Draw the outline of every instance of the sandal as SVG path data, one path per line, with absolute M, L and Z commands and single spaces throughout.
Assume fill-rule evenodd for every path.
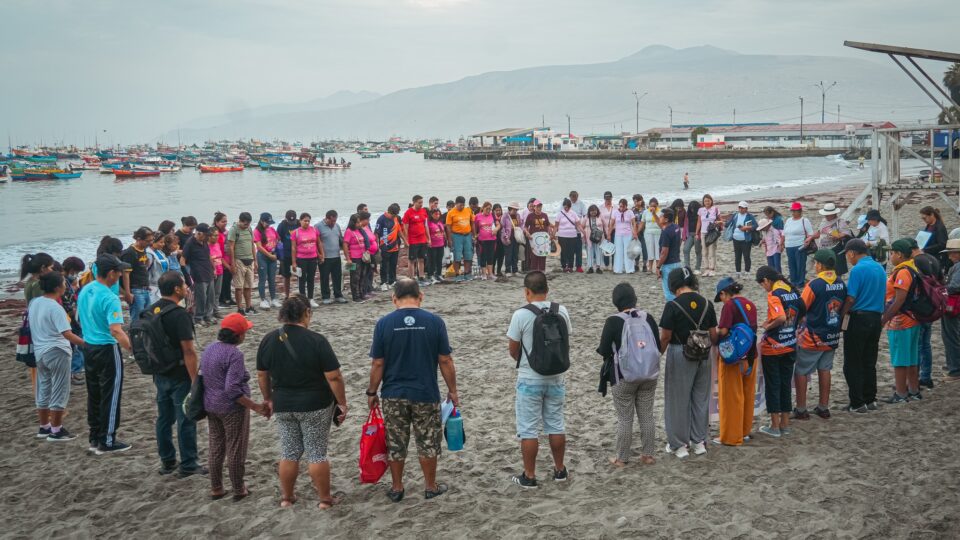
M 318 510 L 328 510 L 334 506 L 339 504 L 344 500 L 345 496 L 341 493 L 337 493 L 328 499 L 321 499 L 318 505 Z
M 394 491 L 391 487 L 387 494 L 388 497 L 392 502 L 397 503 L 403 500 L 405 493 L 404 488 L 398 491 Z
M 425 499 L 431 499 L 442 495 L 448 491 L 448 486 L 445 484 L 437 483 L 437 490 L 425 490 Z

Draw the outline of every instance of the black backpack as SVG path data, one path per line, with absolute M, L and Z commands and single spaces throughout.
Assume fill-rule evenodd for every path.
M 143 374 L 148 375 L 162 374 L 183 364 L 183 358 L 181 350 L 172 346 L 162 324 L 162 317 L 166 314 L 181 307 L 176 304 L 170 304 L 158 311 L 154 308 L 145 310 L 141 313 L 139 318 L 131 323 L 129 335 L 131 342 L 135 361 Z
M 523 307 L 536 315 L 533 327 L 533 346 L 531 351 L 527 351 L 521 342 L 522 353 L 526 356 L 531 369 L 541 375 L 548 376 L 561 374 L 568 370 L 570 365 L 569 356 L 569 331 L 566 321 L 559 312 L 559 304 L 552 302 L 548 308 L 541 309 L 531 303 Z M 517 369 L 521 360 L 517 359 Z

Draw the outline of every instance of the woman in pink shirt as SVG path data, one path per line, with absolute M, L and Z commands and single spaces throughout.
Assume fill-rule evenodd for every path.
M 217 294 L 221 289 L 224 278 L 224 259 L 225 255 L 223 247 L 223 239 L 224 235 L 215 227 L 210 229 L 208 240 L 209 245 L 211 262 L 214 269 L 215 278 L 214 279 L 213 289 Z M 214 320 L 219 318 L 219 306 L 217 301 L 213 301 L 213 316 Z
M 613 272 L 617 274 L 622 273 L 634 273 L 634 260 L 627 255 L 627 248 L 631 241 L 638 238 L 638 225 L 635 219 L 635 214 L 628 207 L 627 199 L 620 199 L 618 209 L 614 211 L 611 217 L 612 222 L 609 231 L 614 237 L 615 251 L 613 265 Z
M 697 238 L 702 244 L 704 276 L 714 276 L 716 271 L 716 257 L 717 241 L 707 246 L 706 239 L 707 233 L 711 231 L 711 226 L 722 231 L 722 221 L 719 217 L 719 212 L 718 208 L 714 206 L 714 202 L 711 195 L 707 194 L 703 196 L 701 208 L 698 211 L 696 232 L 697 230 Z
M 784 237 L 782 231 L 772 226 L 773 221 L 769 219 L 764 218 L 759 220 L 758 229 L 762 234 L 762 240 L 765 250 L 768 266 L 773 267 L 778 273 L 782 272 L 781 264 L 782 254 L 784 250 Z
M 443 267 L 444 249 L 446 242 L 446 236 L 445 225 L 441 218 L 442 214 L 439 208 L 435 208 L 430 211 L 427 225 L 427 229 L 429 240 L 429 248 L 425 273 L 427 278 L 432 278 L 433 284 L 440 283 L 443 279 Z
M 604 223 L 597 205 L 590 205 L 587 211 L 587 215 L 582 218 L 581 223 L 581 230 L 586 243 L 587 259 L 587 273 L 591 274 L 595 272 L 599 274 L 603 273 L 602 267 L 603 257 L 600 246 L 607 236 Z
M 298 276 L 299 293 L 309 299 L 311 306 L 315 308 L 319 306 L 313 298 L 315 277 L 321 255 L 322 246 L 319 242 L 319 234 L 315 227 L 311 227 L 311 215 L 303 212 L 299 217 L 300 227 L 291 232 L 291 250 L 294 256 L 292 259 L 291 272 Z M 301 271 L 298 275 L 298 266 Z
M 574 263 L 577 250 L 582 249 L 581 244 L 583 232 L 579 217 L 572 209 L 572 201 L 566 197 L 562 203 L 562 209 L 556 214 L 554 225 L 554 231 L 560 245 L 560 255 L 562 271 L 566 273 L 574 272 Z M 582 272 L 582 268 L 578 270 Z
M 372 274 L 372 254 L 375 250 L 377 243 L 372 233 L 366 231 L 370 216 L 368 212 L 361 212 L 350 217 L 343 239 L 343 251 L 349 256 L 351 261 L 349 275 L 352 298 L 354 302 L 361 303 L 372 296 L 372 286 L 368 280 L 368 276 Z
M 492 212 L 492 205 L 489 201 L 485 201 L 482 206 L 480 214 L 475 217 L 474 228 L 480 247 L 478 255 L 479 265 L 483 273 L 480 280 L 490 280 L 494 279 L 493 272 L 493 266 L 495 257 L 496 243 L 496 239 L 500 226 Z

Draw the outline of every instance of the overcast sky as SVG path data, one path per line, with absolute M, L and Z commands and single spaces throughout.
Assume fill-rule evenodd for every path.
M 143 141 L 195 118 L 259 105 L 306 101 L 342 90 L 368 90 L 382 93 L 456 79 L 485 72 L 553 64 L 573 64 L 612 61 L 655 43 L 678 48 L 707 44 L 744 53 L 802 54 L 864 57 L 890 63 L 885 57 L 842 47 L 845 39 L 958 52 L 956 0 L 926 0 L 920 8 L 898 0 L 805 0 L 800 2 L 733 0 L 316 0 L 80 0 L 0 0 L 0 67 L 4 74 L 0 87 L 0 122 L 16 145 L 55 140 L 90 144 L 97 131 L 109 143 Z M 934 64 L 938 79 L 946 65 Z

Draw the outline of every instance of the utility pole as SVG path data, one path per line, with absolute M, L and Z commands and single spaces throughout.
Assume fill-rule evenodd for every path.
M 568 121 L 568 139 L 572 136 L 571 125 L 571 118 L 569 114 L 567 114 L 566 117 Z
M 669 127 L 672 128 L 673 126 L 673 111 L 672 106 L 668 105 L 668 107 L 670 114 L 670 123 Z
M 829 86 L 825 86 L 823 80 L 818 84 L 813 85 L 821 90 L 822 100 L 821 119 L 821 123 L 825 123 L 825 96 L 827 91 L 828 91 L 838 83 L 835 81 L 831 84 Z
M 840 108 L 840 104 L 838 104 L 837 107 L 837 123 L 840 123 L 841 121 Z
M 635 133 L 639 134 L 639 103 L 642 98 L 648 93 L 646 92 L 639 96 L 637 91 L 632 92 L 635 97 L 636 101 L 636 129 Z
M 736 125 L 736 110 L 734 107 L 733 112 L 733 125 Z
M 800 104 L 800 139 L 801 147 L 803 144 L 803 120 L 804 116 L 803 111 L 804 102 L 804 98 L 799 96 Z

